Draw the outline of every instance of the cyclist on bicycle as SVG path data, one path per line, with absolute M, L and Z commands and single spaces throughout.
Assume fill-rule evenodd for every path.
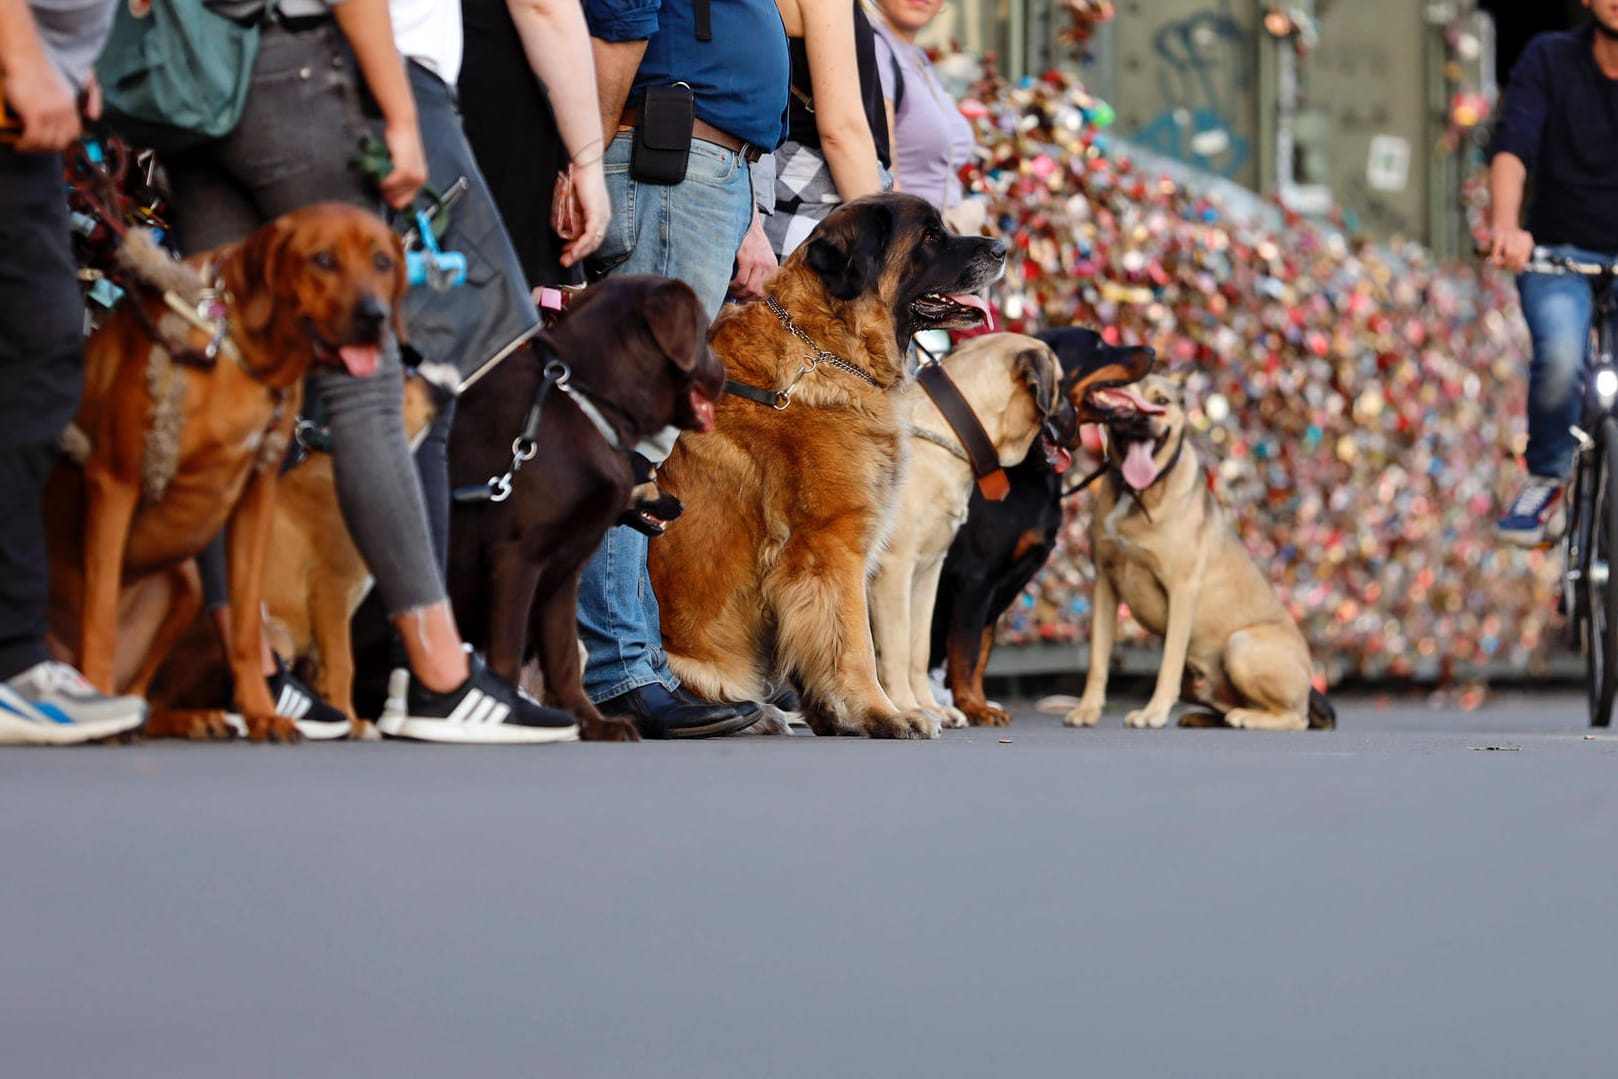
M 1557 256 L 1609 261 L 1618 255 L 1618 0 L 1581 0 L 1594 18 L 1583 30 L 1537 34 L 1512 69 L 1490 151 L 1490 260 L 1517 272 L 1522 309 L 1533 340 L 1528 389 L 1527 478 L 1496 525 L 1498 537 L 1521 546 L 1539 546 L 1561 501 L 1574 443 L 1570 428 L 1579 422 L 1593 299 L 1590 280 L 1579 276 L 1522 272 L 1537 243 Z M 1525 182 L 1531 170 L 1535 188 L 1524 229 L 1521 216 Z

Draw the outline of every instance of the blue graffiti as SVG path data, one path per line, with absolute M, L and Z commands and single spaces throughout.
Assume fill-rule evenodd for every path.
M 1250 140 L 1234 131 L 1239 96 L 1251 83 L 1252 73 L 1244 29 L 1229 9 L 1230 0 L 1220 0 L 1218 10 L 1203 10 L 1179 21 L 1163 25 L 1154 36 L 1158 81 L 1166 107 L 1133 136 L 1151 150 L 1227 177 L 1235 175 L 1246 164 L 1251 152 Z

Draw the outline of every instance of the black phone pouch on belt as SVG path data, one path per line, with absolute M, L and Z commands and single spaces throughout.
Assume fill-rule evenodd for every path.
M 683 82 L 669 85 L 647 87 L 640 107 L 632 145 L 630 174 L 641 182 L 669 185 L 681 183 L 686 176 L 694 119 L 694 103 L 692 89 Z

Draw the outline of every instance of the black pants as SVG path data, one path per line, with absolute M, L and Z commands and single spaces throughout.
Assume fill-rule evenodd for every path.
M 47 658 L 44 642 L 48 580 L 41 500 L 45 479 L 54 460 L 57 435 L 75 417 L 82 385 L 82 305 L 71 252 L 68 213 L 62 183 L 63 167 L 60 155 L 23 154 L 0 144 L 0 679 L 6 679 Z

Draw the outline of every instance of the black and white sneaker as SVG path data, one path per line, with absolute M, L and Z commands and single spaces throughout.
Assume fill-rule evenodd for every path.
M 333 740 L 347 738 L 351 732 L 351 723 L 345 714 L 322 699 L 287 668 L 281 657 L 276 655 L 277 672 L 267 679 L 269 691 L 275 705 L 275 713 L 292 720 L 306 740 Z
M 403 711 L 387 708 L 378 720 L 378 728 L 385 736 L 431 742 L 493 745 L 504 744 L 537 744 L 578 740 L 578 726 L 570 713 L 541 705 L 492 674 L 475 654 L 469 654 L 470 676 L 459 688 L 445 693 L 434 693 L 410 678 Z

